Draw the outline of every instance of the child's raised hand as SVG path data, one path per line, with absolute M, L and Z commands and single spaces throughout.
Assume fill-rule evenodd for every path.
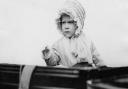
M 42 55 L 43 53 L 44 57 L 47 57 L 50 51 L 50 50 L 47 45 L 43 51 L 42 49 Z

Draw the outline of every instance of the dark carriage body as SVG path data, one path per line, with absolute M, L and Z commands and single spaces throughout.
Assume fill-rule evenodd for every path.
M 0 89 L 18 89 L 19 82 L 19 78 L 20 76 L 19 77 L 20 70 L 20 66 L 18 65 L 14 65 L 4 64 L 0 64 Z
M 80 68 L 63 68 L 49 67 L 35 66 L 31 76 L 29 85 L 29 89 L 127 89 L 128 87 L 128 67 L 124 67 L 108 68 L 104 68 L 94 69 L 88 68 L 84 69 Z M 0 64 L 0 89 L 19 89 L 19 85 L 21 77 L 21 75 L 23 72 L 26 65 L 22 65 L 6 64 Z M 87 82 L 90 81 L 92 82 Z
M 84 87 L 86 87 L 86 76 L 84 75 L 88 74 L 84 71 L 84 72 L 80 70 L 72 68 L 68 69 L 69 68 L 63 68 L 47 67 L 35 66 L 35 67 L 32 73 L 30 81 L 29 89 L 80 89 Z M 0 89 L 18 89 L 20 81 L 20 78 L 23 71 L 25 65 L 17 65 L 5 64 L 1 64 L 0 67 Z

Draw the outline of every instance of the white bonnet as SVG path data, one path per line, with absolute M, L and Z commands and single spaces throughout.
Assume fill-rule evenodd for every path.
M 64 13 L 65 13 L 71 16 L 74 20 L 75 22 L 76 20 L 78 28 L 75 34 L 77 36 L 81 33 L 84 26 L 85 15 L 85 11 L 84 8 L 78 1 L 74 0 L 66 0 L 64 4 L 63 4 L 61 9 L 59 10 L 58 15 L 59 15 L 58 18 L 60 18 L 61 14 Z

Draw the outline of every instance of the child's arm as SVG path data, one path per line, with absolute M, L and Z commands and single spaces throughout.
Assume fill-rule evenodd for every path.
M 44 47 L 46 48 L 42 51 L 43 57 L 47 65 L 52 66 L 54 66 L 59 65 L 60 59 L 59 55 L 57 55 L 57 52 L 53 49 L 49 49 L 48 47 Z

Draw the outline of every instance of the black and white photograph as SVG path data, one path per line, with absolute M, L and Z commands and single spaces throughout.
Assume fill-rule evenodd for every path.
M 127 89 L 128 79 L 128 15 L 128 0 L 0 0 L 0 89 Z

